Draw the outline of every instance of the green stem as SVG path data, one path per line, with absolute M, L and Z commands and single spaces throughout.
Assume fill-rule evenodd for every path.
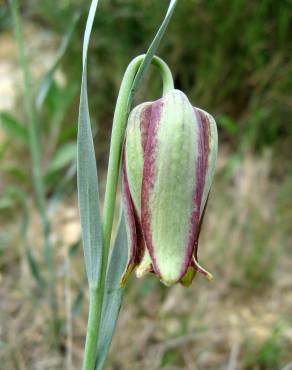
M 20 19 L 18 1 L 16 0 L 10 0 L 10 5 L 15 32 L 15 36 L 18 48 L 20 65 L 22 70 L 24 90 L 24 101 L 28 122 L 29 145 L 32 163 L 32 177 L 36 198 L 37 205 L 41 219 L 44 238 L 44 255 L 49 273 L 50 285 L 50 303 L 52 312 L 52 316 L 54 320 L 54 332 L 57 334 L 58 317 L 57 312 L 57 301 L 55 293 L 55 276 L 52 251 L 49 235 L 50 235 L 50 223 L 46 211 L 46 200 L 43 180 L 41 170 L 41 158 L 36 116 L 31 91 L 31 78 L 25 54 L 24 42 Z
M 83 365 L 82 370 L 95 370 L 96 359 L 97 343 L 100 324 L 101 313 L 102 311 L 103 293 L 103 289 L 96 289 L 90 289 L 89 304 L 89 310 L 87 328 L 85 347 L 84 351 L 83 360 Z
M 97 289 L 90 290 L 89 314 L 83 366 L 83 370 L 94 370 L 96 363 L 96 350 L 101 318 L 102 306 L 105 284 L 106 272 L 108 260 L 112 230 L 115 206 L 116 194 L 119 176 L 119 172 L 122 148 L 130 106 L 132 101 L 131 90 L 134 79 L 139 67 L 146 56 L 142 55 L 135 58 L 129 65 L 124 75 L 121 85 L 116 105 L 113 122 L 106 186 L 105 194 L 103 220 L 103 249 L 101 269 L 101 277 Z M 174 88 L 172 75 L 166 63 L 156 56 L 152 58 L 152 63 L 160 69 L 163 81 L 163 94 Z

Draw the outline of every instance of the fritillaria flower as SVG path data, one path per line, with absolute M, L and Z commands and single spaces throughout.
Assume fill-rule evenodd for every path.
M 216 123 L 212 116 L 203 110 L 193 107 L 184 93 L 178 90 L 171 90 L 159 100 L 144 103 L 136 107 L 131 113 L 129 117 L 124 146 L 122 162 L 123 195 L 129 247 L 128 264 L 120 285 L 124 285 L 129 274 L 135 269 L 137 277 L 141 277 L 148 272 L 155 273 L 165 285 L 170 286 L 178 282 L 186 286 L 190 285 L 196 272 L 200 272 L 211 279 L 212 275 L 199 265 L 197 256 L 198 248 L 198 240 L 216 163 L 218 141 Z

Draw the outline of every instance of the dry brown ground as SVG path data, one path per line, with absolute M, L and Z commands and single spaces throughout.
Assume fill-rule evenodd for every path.
M 289 223 L 285 215 L 282 220 L 279 210 L 281 204 L 278 195 L 282 193 L 282 186 L 271 179 L 270 154 L 257 159 L 246 155 L 228 176 L 228 155 L 221 150 L 217 174 L 200 243 L 199 255 L 201 264 L 214 273 L 214 280 L 209 282 L 199 275 L 188 290 L 179 286 L 168 289 L 163 286 L 151 275 L 140 282 L 133 277 L 128 287 L 106 369 L 110 370 L 179 369 L 183 370 L 246 369 L 290 369 L 292 360 L 292 329 L 291 325 L 292 303 L 290 241 L 288 237 Z M 69 245 L 79 238 L 79 224 L 75 196 L 73 200 L 60 204 L 53 215 L 54 225 L 52 237 L 55 245 L 59 304 L 64 323 L 58 351 L 50 348 L 48 333 L 50 314 L 46 300 L 46 292 L 38 292 L 30 276 L 24 256 L 22 242 L 19 237 L 17 219 L 7 219 L 1 233 L 7 239 L 1 239 L 3 246 L 0 262 L 0 307 L 1 317 L 0 368 L 4 370 L 41 370 L 80 369 L 87 315 L 87 298 L 83 303 L 81 313 L 72 318 L 69 309 L 83 280 L 83 260 L 81 248 L 71 260 L 67 259 Z M 41 234 L 37 216 L 33 216 L 30 232 L 30 238 L 34 251 L 40 256 Z

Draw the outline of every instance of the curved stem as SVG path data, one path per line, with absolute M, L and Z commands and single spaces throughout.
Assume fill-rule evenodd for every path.
M 156 56 L 152 59 L 152 64 L 153 64 L 159 68 L 162 77 L 163 83 L 163 95 L 164 95 L 174 88 L 174 83 L 173 79 L 172 74 L 167 64 L 160 58 Z
M 116 197 L 122 148 L 131 101 L 132 85 L 136 74 L 146 55 L 142 55 L 135 58 L 129 65 L 124 75 L 119 92 L 114 115 L 111 139 L 108 168 L 105 194 L 103 220 L 103 249 L 100 280 L 97 289 L 90 289 L 90 296 L 88 324 L 84 355 L 83 370 L 94 370 L 96 362 L 96 349 L 100 325 L 105 284 L 106 272 L 110 246 Z M 151 62 L 160 69 L 163 81 L 163 94 L 174 88 L 173 80 L 171 72 L 166 63 L 161 59 L 155 56 Z
M 106 187 L 104 204 L 103 225 L 103 245 L 104 251 L 103 266 L 106 267 L 108 256 L 113 220 L 115 204 L 117 184 L 118 184 L 120 160 L 122 148 L 127 122 L 129 107 L 128 107 L 132 84 L 138 69 L 145 56 L 142 55 L 135 58 L 129 65 L 125 73 L 120 89 L 114 115 L 112 132 L 108 167 Z M 170 70 L 166 63 L 161 59 L 155 56 L 152 60 L 152 63 L 158 67 L 162 75 L 163 83 L 163 94 L 165 94 L 174 87 L 172 75 Z

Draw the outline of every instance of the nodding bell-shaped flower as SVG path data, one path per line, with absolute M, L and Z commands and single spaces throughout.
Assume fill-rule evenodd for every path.
M 130 273 L 136 268 L 136 276 L 141 277 L 148 272 L 155 273 L 165 285 L 170 286 L 178 282 L 186 286 L 190 285 L 197 271 L 212 279 L 212 275 L 200 266 L 197 259 L 198 241 L 201 226 L 214 173 L 217 154 L 218 141 L 216 123 L 212 116 L 203 110 L 193 107 L 184 93 L 173 89 L 158 100 L 141 104 L 132 111 L 129 117 L 122 158 L 122 170 L 123 196 L 129 247 L 128 265 L 121 279 L 121 285 L 124 285 Z

